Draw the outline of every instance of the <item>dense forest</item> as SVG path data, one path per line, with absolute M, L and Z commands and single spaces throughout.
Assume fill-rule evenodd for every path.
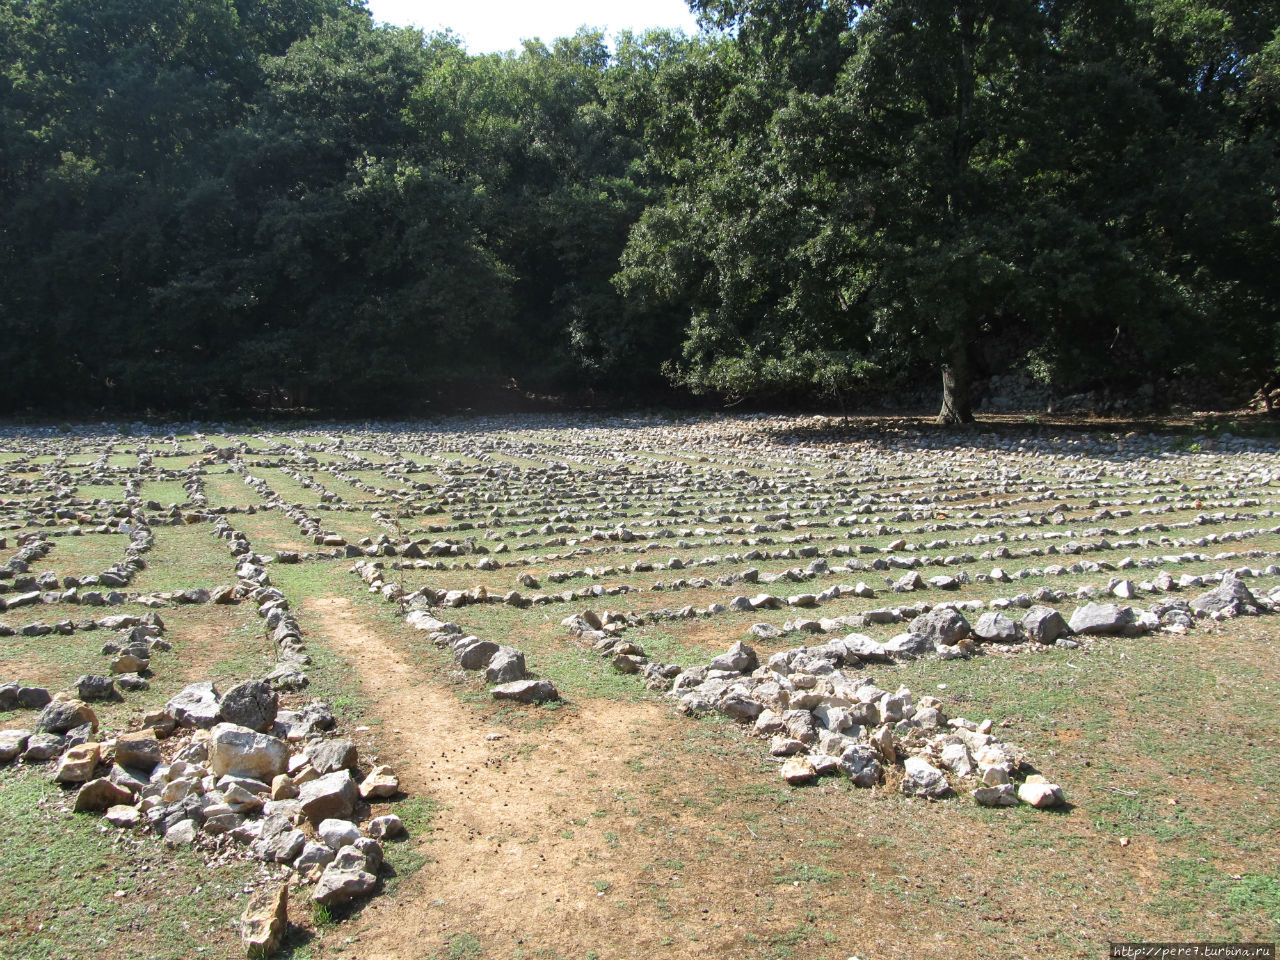
M 1271 382 L 1280 367 L 1280 4 L 1211 0 L 692 0 L 703 27 L 696 37 L 660 31 L 613 40 L 589 31 L 504 55 L 470 55 L 455 36 L 375 25 L 362 3 L 340 0 L 1 0 L 0 38 L 0 412 L 312 410 L 397 413 L 527 395 L 628 403 L 675 395 L 840 399 L 921 382 L 940 383 L 944 421 L 969 420 L 980 378 L 1013 370 L 1046 384 L 1204 383 L 1240 398 Z

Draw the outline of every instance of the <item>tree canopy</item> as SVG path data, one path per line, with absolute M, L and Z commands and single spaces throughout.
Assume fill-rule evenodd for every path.
M 942 378 L 944 422 L 971 419 L 975 381 L 1010 369 L 1061 385 L 1194 377 L 1248 393 L 1280 374 L 1276 255 L 1280 238 L 1280 9 L 1230 0 L 875 0 L 694 0 L 704 31 L 606 38 L 591 29 L 504 55 L 470 55 L 455 36 L 380 26 L 354 0 L 181 0 L 158 7 L 129 0 L 6 0 L 0 7 L 0 347 L 6 364 L 0 400 L 7 411 L 240 409 L 268 407 L 393 411 L 433 402 L 465 407 L 484 395 L 556 395 L 634 403 L 677 389 L 723 397 L 827 397 Z

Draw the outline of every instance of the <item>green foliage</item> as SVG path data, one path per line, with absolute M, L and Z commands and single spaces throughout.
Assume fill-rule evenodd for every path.
M 6 409 L 352 408 L 464 402 L 483 391 L 647 396 L 664 382 L 726 397 L 796 392 L 831 396 L 941 368 L 952 419 L 968 415 L 968 382 L 993 360 L 1020 358 L 1040 382 L 1149 379 L 1153 372 L 1236 378 L 1244 394 L 1280 375 L 1279 279 L 1271 261 L 1280 237 L 1280 37 L 1276 4 L 1170 0 L 999 2 L 695 0 L 707 32 L 692 38 L 660 30 L 607 43 L 592 30 L 506 55 L 469 55 L 454 36 L 376 26 L 358 0 L 184 0 L 155 9 L 123 0 L 15 0 L 0 7 L 0 336 L 6 371 L 0 394 Z
M 870 367 L 844 362 L 836 386 L 878 367 L 901 375 L 915 362 L 942 368 L 954 418 L 964 419 L 970 370 L 985 345 L 1014 338 L 1031 347 L 1031 370 L 1041 381 L 1197 364 L 1209 372 L 1243 368 L 1255 384 L 1276 370 L 1277 353 L 1271 272 L 1256 259 L 1274 248 L 1276 167 L 1275 114 L 1275 16 L 1205 4 L 951 3 L 917 0 L 793 5 L 764 0 L 696 5 L 734 39 L 706 44 L 703 55 L 671 66 L 672 83 L 684 90 L 678 138 L 651 143 L 651 154 L 674 178 L 665 203 L 649 207 L 633 231 L 618 281 L 623 289 L 688 311 L 684 362 L 669 369 L 692 388 L 733 394 L 815 383 L 808 354 L 862 359 Z

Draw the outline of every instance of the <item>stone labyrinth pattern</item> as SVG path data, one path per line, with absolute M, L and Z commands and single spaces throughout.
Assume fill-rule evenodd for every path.
M 0 482 L 0 650 L 17 638 L 51 644 L 96 630 L 103 643 L 65 692 L 0 674 L 0 762 L 44 763 L 74 794 L 73 809 L 102 811 L 116 827 L 153 831 L 169 844 L 241 853 L 278 865 L 326 906 L 370 893 L 398 819 L 378 804 L 400 790 L 393 770 L 364 761 L 330 705 L 308 698 L 308 643 L 279 580 L 281 567 L 327 566 L 349 592 L 375 591 L 495 697 L 535 703 L 561 697 L 555 666 L 566 650 L 592 650 L 596 670 L 633 675 L 637 690 L 664 691 L 682 715 L 718 711 L 746 725 L 792 785 L 827 776 L 942 801 L 1049 807 L 1067 802 L 1071 788 L 1033 772 L 1012 731 L 951 714 L 942 699 L 875 684 L 876 670 L 907 658 L 1030 657 L 1042 651 L 1196 629 L 1203 620 L 1271 614 L 1280 602 L 1280 525 L 1274 511 L 1280 460 L 1274 443 L 1219 437 L 1208 451 L 1156 435 L 923 433 L 886 423 L 758 416 L 670 421 L 646 417 L 457 419 L 432 425 L 239 432 L 11 433 L 3 440 Z M 228 689 L 180 679 L 165 620 L 202 605 L 248 608 L 276 663 Z M 94 710 L 152 695 L 158 708 L 113 714 L 113 729 Z

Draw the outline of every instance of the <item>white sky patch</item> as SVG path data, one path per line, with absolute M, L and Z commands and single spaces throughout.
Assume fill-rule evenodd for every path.
M 520 49 L 522 40 L 537 38 L 549 45 L 555 38 L 573 35 L 581 26 L 602 29 L 611 37 L 626 28 L 638 34 L 652 28 L 681 28 L 691 34 L 696 32 L 696 22 L 684 0 L 536 0 L 462 0 L 458 2 L 441 2 L 437 0 L 368 0 L 368 7 L 376 21 L 401 26 L 415 26 L 431 32 L 448 28 L 464 39 L 468 53 L 479 54 Z

